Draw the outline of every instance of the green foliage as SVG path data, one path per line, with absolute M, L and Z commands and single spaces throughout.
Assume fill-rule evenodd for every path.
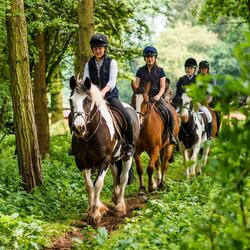
M 216 21 L 219 17 L 224 16 L 234 18 L 236 19 L 239 18 L 241 22 L 246 22 L 250 25 L 250 15 L 249 2 L 248 0 L 238 1 L 231 0 L 223 1 L 210 0 L 206 0 L 202 10 L 200 19 L 202 22 L 206 22 L 210 17 L 213 21 Z
M 72 158 L 67 157 L 67 150 L 70 138 L 66 135 L 62 136 L 52 137 L 52 150 L 51 157 L 43 160 L 44 186 L 36 188 L 32 193 L 28 194 L 21 189 L 16 156 L 14 156 L 15 145 L 13 136 L 9 136 L 7 140 L 4 140 L 3 145 L 4 150 L 0 151 L 0 218 L 0 246 L 4 246 L 4 249 L 40 249 L 41 246 L 49 246 L 51 238 L 61 234 L 66 230 L 70 230 L 69 222 L 80 217 L 87 207 L 87 199 L 83 183 L 83 179 Z

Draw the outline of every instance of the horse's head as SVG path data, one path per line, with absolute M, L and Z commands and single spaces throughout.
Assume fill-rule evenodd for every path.
M 143 83 L 139 86 L 141 87 L 136 87 L 134 81 L 131 82 L 131 86 L 132 88 L 134 93 L 132 97 L 132 105 L 135 109 L 138 115 L 138 117 L 141 125 L 142 124 L 143 124 L 146 113 L 147 113 L 150 106 L 149 95 L 149 91 L 151 87 L 151 83 Z
M 71 112 L 73 113 L 73 117 L 72 130 L 76 135 L 80 137 L 84 137 L 87 131 L 86 127 L 90 119 L 91 113 L 95 105 L 95 103 L 91 95 L 91 91 L 90 90 L 92 85 L 89 79 L 87 77 L 84 82 L 77 75 L 77 80 L 73 75 L 70 80 L 70 87 L 72 90 L 72 94 L 70 98 Z
M 192 99 L 185 93 L 183 93 L 181 97 L 181 105 L 180 112 L 181 122 L 183 123 L 187 123 L 189 119 L 189 115 L 190 116 L 193 109 L 192 104 Z

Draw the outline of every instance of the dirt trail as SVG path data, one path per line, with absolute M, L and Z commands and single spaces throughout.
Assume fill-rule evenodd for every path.
M 126 199 L 127 208 L 128 208 L 126 216 L 118 217 L 115 214 L 114 207 L 111 206 L 106 204 L 109 208 L 110 210 L 108 214 L 103 217 L 102 222 L 97 226 L 101 227 L 105 227 L 108 231 L 109 233 L 115 230 L 123 223 L 126 218 L 130 218 L 134 216 L 132 211 L 138 210 L 145 206 L 147 200 L 146 196 L 140 195 L 138 193 L 138 195 L 130 197 Z M 84 236 L 83 235 L 80 231 L 85 227 L 89 225 L 86 220 L 81 220 L 83 221 L 76 221 L 73 225 L 76 229 L 75 231 L 69 232 L 57 239 L 55 241 L 52 246 L 53 247 L 47 248 L 45 249 L 47 250 L 66 250 L 71 249 L 72 243 L 72 238 L 78 238 L 82 240 Z

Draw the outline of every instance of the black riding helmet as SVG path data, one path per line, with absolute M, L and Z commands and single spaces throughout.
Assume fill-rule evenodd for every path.
M 184 66 L 187 67 L 192 67 L 196 68 L 197 66 L 197 61 L 193 58 L 189 58 L 187 59 L 186 60 Z
M 152 56 L 153 56 L 157 57 L 158 55 L 157 49 L 155 47 L 151 46 L 148 46 L 144 48 L 143 53 L 143 57 Z
M 209 65 L 208 61 L 204 61 L 206 60 L 202 61 L 199 63 L 199 69 L 204 68 L 205 68 L 209 69 Z
M 98 47 L 106 47 L 104 48 L 108 47 L 108 40 L 106 36 L 102 34 L 96 33 L 98 34 L 95 34 L 91 37 L 90 42 L 91 48 Z

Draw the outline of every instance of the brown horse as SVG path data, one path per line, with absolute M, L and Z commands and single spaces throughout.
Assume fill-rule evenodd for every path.
M 219 134 L 219 132 L 221 124 L 221 117 L 220 112 L 215 110 L 208 106 L 207 107 L 210 112 L 212 116 L 212 137 L 214 138 L 218 136 Z
M 108 208 L 100 199 L 100 193 L 104 184 L 104 178 L 110 166 L 111 168 L 114 182 L 113 191 L 113 199 L 118 215 L 125 215 L 127 210 L 124 195 L 126 185 L 128 181 L 128 174 L 132 164 L 132 156 L 128 157 L 124 156 L 125 139 L 121 128 L 125 127 L 124 119 L 118 119 L 122 116 L 114 110 L 111 110 L 104 99 L 101 92 L 96 85 L 92 84 L 88 78 L 83 82 L 80 78 L 76 81 L 73 76 L 70 80 L 70 86 L 72 90 L 72 94 L 70 98 L 73 116 L 72 127 L 72 148 L 74 153 L 76 165 L 83 173 L 88 194 L 89 210 L 88 214 L 91 222 L 98 223 L 101 221 L 103 215 L 108 212 Z M 131 106 L 124 104 L 125 107 L 130 117 L 133 127 L 134 140 L 135 142 L 139 134 L 139 123 L 137 115 L 135 111 Z M 94 182 L 92 178 L 96 171 L 97 173 Z M 121 172 L 117 167 L 122 167 Z
M 163 187 L 164 181 L 164 177 L 167 171 L 169 160 L 172 156 L 174 145 L 170 144 L 169 134 L 167 127 L 169 121 L 168 117 L 166 122 L 164 122 L 161 116 L 158 108 L 155 103 L 150 102 L 149 97 L 149 91 L 152 84 L 148 83 L 143 85 L 144 89 L 144 94 L 137 94 L 137 89 L 132 80 L 131 84 L 134 94 L 132 98 L 132 106 L 134 106 L 138 114 L 141 126 L 140 133 L 136 146 L 136 150 L 134 156 L 135 160 L 140 183 L 140 191 L 143 192 L 145 191 L 145 187 L 143 177 L 143 167 L 140 160 L 140 155 L 145 150 L 150 158 L 147 168 L 148 178 L 148 190 L 153 191 Z M 174 117 L 174 136 L 177 136 L 179 131 L 179 125 L 178 116 L 174 108 L 170 105 L 171 110 Z M 157 183 L 154 181 L 153 174 L 155 167 L 157 171 Z M 160 165 L 159 156 L 160 154 L 161 168 Z

